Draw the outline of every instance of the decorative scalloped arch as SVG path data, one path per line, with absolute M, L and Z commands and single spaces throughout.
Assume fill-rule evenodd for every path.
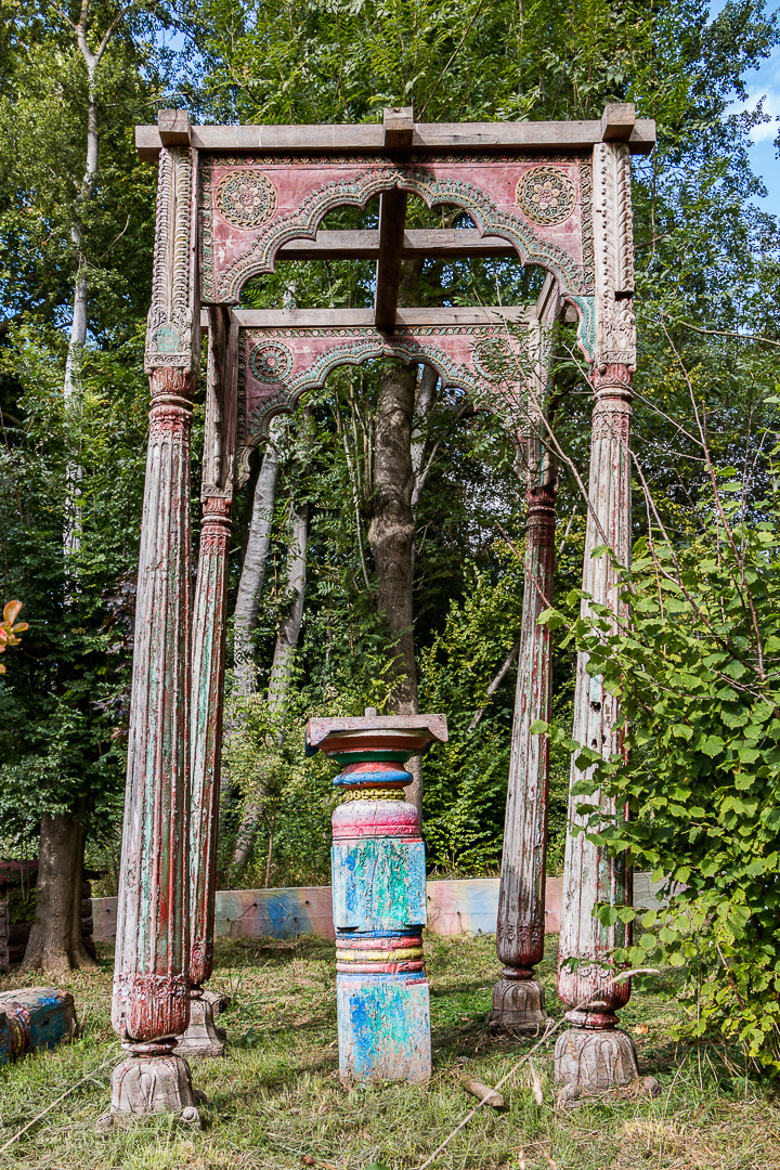
M 463 390 L 473 401 L 477 409 L 489 410 L 499 416 L 508 415 L 511 404 L 508 391 L 502 393 L 495 383 L 480 376 L 466 366 L 453 360 L 441 349 L 432 344 L 421 344 L 413 338 L 396 337 L 391 341 L 378 334 L 352 340 L 330 348 L 299 374 L 279 385 L 278 391 L 267 398 L 259 409 L 246 419 L 245 442 L 239 453 L 239 487 L 245 483 L 249 474 L 248 462 L 252 451 L 262 439 L 267 437 L 270 421 L 275 415 L 293 412 L 304 392 L 323 387 L 329 374 L 342 365 L 356 365 L 383 357 L 394 357 L 408 365 L 424 362 L 434 367 L 446 385 Z M 263 333 L 269 344 L 276 344 L 281 339 L 276 331 L 269 330 Z M 240 397 L 245 398 L 242 388 L 246 378 L 246 370 L 242 359 L 239 374 Z
M 579 296 L 588 293 L 588 273 L 557 245 L 541 238 L 525 220 L 499 208 L 478 186 L 465 180 L 452 178 L 437 178 L 417 168 L 374 165 L 365 168 L 356 178 L 331 180 L 312 191 L 298 209 L 272 221 L 248 251 L 220 274 L 218 287 L 211 290 L 214 299 L 224 303 L 238 303 L 242 287 L 252 277 L 273 271 L 277 252 L 285 244 L 295 239 L 314 239 L 321 221 L 326 214 L 342 206 L 365 206 L 369 199 L 390 189 L 397 188 L 418 195 L 429 208 L 443 204 L 457 205 L 470 215 L 482 235 L 494 235 L 506 240 L 515 248 L 521 263 L 540 266 L 555 276 L 564 295 Z M 212 237 L 210 206 L 206 211 L 208 222 L 204 222 L 204 238 Z

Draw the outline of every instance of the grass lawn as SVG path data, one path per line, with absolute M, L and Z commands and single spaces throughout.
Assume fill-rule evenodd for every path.
M 106 956 L 100 974 L 75 977 L 69 986 L 76 1000 L 82 1035 L 75 1043 L 0 1069 L 0 1147 L 41 1110 L 82 1077 L 91 1077 L 0 1156 L 0 1166 L 33 1170 L 221 1170 L 228 1167 L 282 1170 L 307 1164 L 341 1170 L 364 1170 L 376 1161 L 396 1170 L 417 1168 L 475 1103 L 458 1084 L 457 1071 L 465 1066 L 474 1077 L 494 1084 L 532 1043 L 492 1039 L 484 1025 L 498 968 L 492 938 L 427 940 L 435 1071 L 428 1085 L 341 1088 L 337 1077 L 335 967 L 332 943 L 306 937 L 294 943 L 254 941 L 219 945 L 212 988 L 230 992 L 234 1004 L 219 1020 L 228 1030 L 230 1045 L 224 1059 L 192 1061 L 194 1083 L 207 1094 L 206 1127 L 197 1132 L 168 1116 L 154 1117 L 104 1137 L 96 1136 L 95 1121 L 107 1109 L 110 1070 L 121 1053 L 109 1023 L 111 958 Z M 656 1100 L 618 1097 L 593 1102 L 568 1113 L 556 1112 L 552 1089 L 552 1058 L 549 1048 L 532 1058 L 544 1088 L 544 1104 L 534 1103 L 527 1064 L 506 1088 L 507 1112 L 482 1109 L 433 1164 L 439 1170 L 520 1170 L 566 1170 L 780 1170 L 780 1100 L 771 1085 L 743 1072 L 740 1063 L 709 1048 L 670 1044 L 665 1034 L 677 1011 L 671 977 L 644 977 L 622 1016 L 623 1026 L 635 1036 L 642 1071 L 655 1074 L 664 1088 Z M 552 1013 L 561 1012 L 554 990 L 555 938 L 551 938 L 542 972 Z M 0 979 L 2 989 L 38 981 L 15 974 Z

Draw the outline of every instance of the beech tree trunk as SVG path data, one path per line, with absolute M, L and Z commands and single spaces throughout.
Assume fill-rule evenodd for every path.
M 272 717 L 283 710 L 289 689 L 293 660 L 300 639 L 305 593 L 308 533 L 308 507 L 302 504 L 293 514 L 287 560 L 286 577 L 289 600 L 289 608 L 278 629 L 268 688 L 268 705 Z M 261 768 L 257 798 L 247 803 L 238 832 L 231 867 L 238 872 L 246 865 L 252 852 L 257 825 L 261 815 L 265 788 Z M 266 886 L 270 878 L 273 826 L 266 865 Z
M 377 602 L 386 619 L 396 647 L 393 663 L 393 684 L 389 705 L 397 714 L 417 714 L 418 696 L 413 624 L 413 552 L 415 527 L 412 500 L 415 479 L 412 462 L 412 428 L 418 371 L 415 367 L 398 366 L 384 369 L 381 373 L 375 425 L 373 494 L 368 539 L 373 555 L 377 584 Z M 408 767 L 414 778 L 407 790 L 407 799 L 422 810 L 422 774 L 419 757 L 411 757 Z
M 94 961 L 87 953 L 82 942 L 81 902 L 83 867 L 84 830 L 77 818 L 71 814 L 44 815 L 41 819 L 39 862 L 36 892 L 37 915 L 31 929 L 22 967 L 26 970 L 39 969 L 51 978 L 60 979 L 66 977 L 74 967 L 96 967 Z

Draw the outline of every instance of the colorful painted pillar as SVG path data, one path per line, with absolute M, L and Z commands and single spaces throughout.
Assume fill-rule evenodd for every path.
M 234 476 L 236 397 L 237 322 L 226 307 L 212 306 L 208 310 L 208 361 L 202 491 L 202 521 L 193 615 L 192 697 L 190 713 L 191 770 L 189 836 L 190 923 L 190 1024 L 177 1043 L 177 1053 L 188 1056 L 221 1056 L 224 1049 L 224 1031 L 214 1026 L 214 1011 L 223 998 L 203 988 L 213 972 L 213 949 L 222 736 L 229 547 Z
M 139 560 L 127 777 L 119 890 L 112 1023 L 128 1056 L 112 1073 L 111 1113 L 129 1115 L 172 1110 L 193 1121 L 198 1119 L 189 1067 L 173 1050 L 189 1019 L 189 941 L 187 859 L 187 798 L 190 775 L 188 736 L 190 677 L 190 434 L 198 352 L 198 315 L 194 306 L 194 197 L 193 153 L 181 140 L 189 131 L 187 116 L 175 113 L 171 133 L 159 122 L 164 145 L 160 151 L 153 294 L 147 329 L 146 368 L 150 376 L 151 406 Z
M 593 150 L 593 216 L 596 259 L 596 356 L 590 374 L 595 399 L 592 413 L 587 523 L 584 553 L 583 591 L 599 604 L 610 608 L 616 624 L 626 622 L 627 612 L 618 587 L 619 567 L 629 564 L 631 539 L 631 465 L 630 460 L 631 374 L 635 364 L 635 333 L 633 303 L 633 255 L 631 239 L 630 160 L 627 145 L 601 142 Z M 614 948 L 627 944 L 629 927 L 619 920 L 610 927 L 602 926 L 594 912 L 598 904 L 620 905 L 632 902 L 631 875 L 624 856 L 613 856 L 586 836 L 577 807 L 581 799 L 572 795 L 569 804 L 569 828 L 565 849 L 558 979 L 559 994 L 570 1009 L 566 1017 L 573 1026 L 559 1037 L 555 1051 L 555 1078 L 563 1084 L 563 1102 L 629 1082 L 639 1076 L 633 1039 L 616 1029 L 616 1011 L 630 999 L 630 981 L 618 979 L 610 956 Z M 574 740 L 609 759 L 622 750 L 623 726 L 617 697 L 604 688 L 602 677 L 588 673 L 586 653 L 578 654 L 574 703 Z M 594 798 L 606 815 L 615 814 L 615 803 L 599 793 Z M 572 759 L 571 785 L 582 778 Z M 611 555 L 592 556 L 597 546 L 607 546 Z M 590 604 L 586 598 L 581 606 L 586 613 Z
M 547 450 L 544 417 L 552 349 L 551 332 L 559 310 L 559 298 L 554 281 L 548 278 L 538 304 L 543 316 L 529 326 L 527 341 L 530 361 L 524 379 L 524 415 L 518 438 L 517 470 L 526 482 L 527 521 L 524 559 L 525 575 L 521 630 L 506 807 L 496 933 L 497 956 L 504 965 L 501 979 L 495 984 L 489 1029 L 514 1034 L 536 1034 L 547 1022 L 543 989 L 533 970 L 544 956 L 549 749 L 547 737 L 530 732 L 534 722 L 550 720 L 552 666 L 549 628 L 538 624 L 539 615 L 551 604 L 555 555 L 555 502 L 557 483 L 555 461 Z
M 413 779 L 404 766 L 411 756 L 424 751 L 434 742 L 447 742 L 446 718 L 442 715 L 379 716 L 369 708 L 363 718 L 312 719 L 306 727 L 306 753 L 322 750 L 342 768 L 334 782 L 342 798 L 332 817 L 333 838 L 332 857 L 333 913 L 336 936 L 339 1059 L 341 1081 L 423 1081 L 431 1075 L 429 994 L 423 959 L 422 929 L 427 920 L 425 857 L 419 813 L 404 797 L 404 789 Z

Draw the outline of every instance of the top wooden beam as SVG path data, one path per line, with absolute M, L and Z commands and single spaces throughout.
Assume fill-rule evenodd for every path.
M 411 132 L 398 121 L 396 140 L 388 142 L 385 123 L 346 125 L 194 125 L 189 128 L 189 142 L 195 148 L 209 153 L 316 154 L 325 153 L 391 155 L 398 151 L 400 143 L 413 153 L 496 152 L 585 151 L 600 141 L 626 140 L 632 153 L 649 153 L 655 142 L 655 121 L 648 119 L 636 119 L 632 105 L 626 103 L 615 103 L 607 107 L 601 120 L 461 123 L 412 123 Z M 155 160 L 163 143 L 165 132 L 161 125 L 136 126 L 136 146 L 141 159 Z M 171 111 L 160 111 L 161 115 L 170 115 Z

